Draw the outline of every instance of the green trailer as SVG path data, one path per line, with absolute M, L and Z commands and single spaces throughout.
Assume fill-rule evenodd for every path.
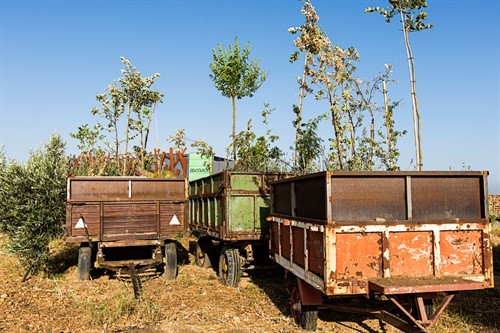
M 234 286 L 238 285 L 242 271 L 253 268 L 260 264 L 259 258 L 268 259 L 269 224 L 266 219 L 270 212 L 270 182 L 285 178 L 286 174 L 274 173 L 226 171 L 189 182 L 188 188 L 190 212 L 190 228 L 193 234 L 197 238 L 195 260 L 196 264 L 201 267 L 216 267 L 221 281 L 228 286 Z

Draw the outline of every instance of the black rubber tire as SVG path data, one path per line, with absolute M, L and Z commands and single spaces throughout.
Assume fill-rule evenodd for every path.
M 204 268 L 208 268 L 212 267 L 210 255 L 211 254 L 213 245 L 210 239 L 206 239 L 200 238 L 196 244 L 195 251 L 195 264 L 200 267 Z
M 305 330 L 309 331 L 313 331 L 317 329 L 318 312 L 316 306 L 307 306 L 303 305 L 300 296 L 300 292 L 296 282 L 291 286 L 290 297 L 290 308 L 291 316 L 294 318 L 295 322 Z
M 164 266 L 164 272 L 163 276 L 168 279 L 175 279 L 177 275 L 178 270 L 177 265 L 177 250 L 176 245 L 174 242 L 170 242 L 165 244 L 164 250 L 165 254 L 164 261 L 165 265 Z
M 221 282 L 225 285 L 231 287 L 237 287 L 239 283 L 241 275 L 241 265 L 239 253 L 238 249 L 235 248 L 223 247 L 219 256 L 218 275 Z
M 78 276 L 79 280 L 90 280 L 90 274 L 92 262 L 91 263 L 92 255 L 92 248 L 88 246 L 83 246 L 79 248 L 78 257 Z
M 301 321 L 301 327 L 306 330 L 311 331 L 315 331 L 317 327 L 318 316 L 318 312 L 316 306 L 303 306 Z

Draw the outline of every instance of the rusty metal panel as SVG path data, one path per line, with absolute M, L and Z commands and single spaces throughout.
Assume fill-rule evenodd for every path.
M 295 211 L 295 215 L 317 220 L 327 220 L 326 211 L 326 206 L 328 202 L 326 190 L 326 182 L 324 177 L 310 177 L 312 178 L 301 179 L 294 182 Z
M 482 274 L 484 269 L 483 265 L 482 230 L 472 230 L 470 231 L 443 231 L 440 235 L 441 259 L 443 273 L 448 275 L 455 274 Z
M 291 242 L 290 237 L 290 226 L 281 225 L 280 236 L 280 241 L 281 255 L 289 260 L 291 260 Z
M 272 209 L 274 214 L 286 215 L 291 216 L 295 214 L 292 211 L 292 182 L 287 182 L 285 183 L 278 183 L 272 185 L 273 196 L 273 200 Z
M 361 221 L 381 219 L 390 220 L 405 220 L 407 215 L 405 177 L 392 177 L 388 176 L 366 177 L 337 177 L 334 172 L 331 180 L 332 194 L 332 220 L 337 221 Z
M 432 291 L 444 290 L 448 291 L 469 290 L 493 286 L 492 259 L 489 222 L 485 214 L 487 202 L 486 182 L 487 172 L 325 172 L 283 180 L 272 183 L 271 246 L 274 250 L 276 262 L 297 276 L 329 296 L 367 294 L 371 281 L 384 281 L 372 283 L 374 291 L 377 286 L 390 293 L 405 293 L 409 290 Z M 318 220 L 316 212 L 323 211 L 323 206 L 327 208 L 327 218 Z M 427 285 L 414 285 L 416 279 L 424 281 Z M 307 260 L 303 262 L 299 259 L 303 255 Z M 316 204 L 320 197 L 323 203 Z
M 319 231 L 314 231 L 308 228 L 307 233 L 307 239 L 308 261 L 308 266 L 309 270 L 320 277 L 324 277 L 325 254 L 324 253 L 324 233 Z M 275 223 L 272 224 L 274 227 Z
M 391 232 L 388 237 L 391 269 L 391 277 L 402 276 L 429 276 L 433 275 L 434 268 L 433 255 L 433 240 L 432 233 L 428 231 L 407 231 L 405 232 Z
M 279 224 L 277 223 L 272 223 L 271 222 L 269 231 L 270 233 L 270 252 L 272 255 L 277 254 L 279 254 L 280 239 L 279 236 Z
M 261 174 L 249 174 L 229 173 L 230 182 L 230 186 L 232 191 L 257 191 L 265 187 L 264 181 Z
M 404 278 L 378 279 L 371 279 L 369 283 L 370 285 L 370 289 L 386 295 L 397 294 L 425 293 L 448 292 L 453 291 L 474 290 L 483 289 L 483 284 L 478 282 L 473 281 L 457 277 L 453 278 L 436 278 L 432 277 L 422 278 L 406 277 Z
M 293 242 L 292 240 L 293 256 L 293 262 L 303 268 L 305 268 L 305 253 L 304 248 L 305 240 L 304 235 L 305 233 L 303 228 L 297 227 L 292 227 L 292 234 Z
M 330 258 L 336 261 L 336 268 L 337 266 L 336 278 L 340 280 L 363 279 L 377 277 L 382 277 L 382 235 L 379 233 L 336 233 L 336 258 Z
M 413 207 L 413 219 L 420 220 L 438 220 L 461 219 L 477 219 L 484 218 L 483 213 L 482 178 L 478 177 L 423 177 L 413 176 L 411 180 L 411 184 Z
M 210 229 L 210 236 L 227 240 L 259 240 L 268 238 L 269 226 L 266 219 L 269 215 L 270 209 L 270 181 L 282 178 L 285 174 L 269 173 L 224 171 L 224 172 L 196 180 L 189 183 L 189 193 L 196 193 L 189 196 L 192 217 L 190 223 L 191 227 L 204 235 L 208 234 Z M 202 193 L 192 188 L 203 188 Z

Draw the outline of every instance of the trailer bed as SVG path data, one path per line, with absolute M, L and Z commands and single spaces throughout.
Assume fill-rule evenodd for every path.
M 381 318 L 406 331 L 426 332 L 456 292 L 494 287 L 490 220 L 488 213 L 487 172 L 324 172 L 278 181 L 271 184 L 272 208 L 270 219 L 270 252 L 276 262 L 297 277 L 301 298 L 296 295 L 292 303 L 310 306 L 325 304 L 325 298 L 330 300 L 347 296 L 372 298 L 377 295 L 385 295 L 409 320 L 400 322 L 389 313 L 377 310 Z M 434 315 L 425 314 L 425 305 L 437 297 L 438 293 L 448 293 Z M 335 306 L 337 310 L 350 308 Z M 367 310 L 353 309 L 358 312 Z

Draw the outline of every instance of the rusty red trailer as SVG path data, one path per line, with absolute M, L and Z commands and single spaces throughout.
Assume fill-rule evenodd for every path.
M 406 332 L 428 332 L 456 292 L 493 287 L 493 270 L 492 247 L 490 240 L 491 230 L 488 211 L 487 172 L 334 172 L 330 171 L 277 181 L 271 184 L 272 206 L 270 218 L 270 249 L 275 261 L 296 277 L 291 280 L 291 312 L 303 328 L 312 329 L 316 326 L 317 307 L 329 307 L 335 310 L 369 314 L 384 320 Z
M 175 239 L 187 233 L 188 198 L 187 193 L 187 180 L 175 178 L 169 179 L 157 179 L 141 177 L 76 177 L 68 179 L 67 186 L 66 241 L 72 243 L 80 243 L 79 260 L 79 275 L 81 279 L 88 279 L 91 265 L 126 274 L 135 273 L 139 274 L 161 265 L 165 265 L 165 273 L 172 278 L 176 273 L 177 261 Z

